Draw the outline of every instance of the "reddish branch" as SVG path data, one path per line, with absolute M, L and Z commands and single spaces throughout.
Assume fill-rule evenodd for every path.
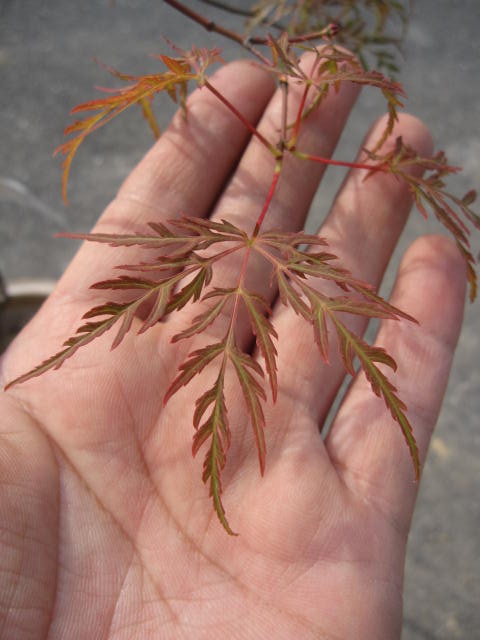
M 282 167 L 282 161 L 278 160 L 276 165 L 274 175 L 263 207 L 259 217 L 256 223 L 255 228 L 253 234 L 253 238 L 257 237 L 266 214 L 269 208 L 273 198 L 276 188 Z
M 256 14 L 251 10 L 242 8 L 226 4 L 217 0 L 198 0 L 201 2 L 232 14 L 240 15 L 248 18 L 253 16 Z
M 292 149 L 292 154 L 297 157 L 301 159 L 319 163 L 327 165 L 339 166 L 351 168 L 356 169 L 362 169 L 370 171 L 384 171 L 386 170 L 379 165 L 376 165 L 352 162 L 333 160 L 334 159 L 319 156 L 315 156 L 298 151 Z
M 199 13 L 187 7 L 177 0 L 163 0 L 169 5 L 190 19 L 196 22 L 208 31 L 215 32 L 239 44 L 261 59 L 265 61 L 261 53 L 254 48 L 253 45 L 269 45 L 269 39 L 265 37 L 255 36 L 250 37 L 240 34 L 217 23 L 205 17 Z M 292 44 L 333 37 L 338 33 L 339 28 L 337 24 L 330 24 L 320 30 L 306 34 L 290 37 L 288 41 Z M 209 2 L 208 4 L 218 5 L 217 3 Z
M 235 106 L 231 103 L 219 92 L 211 85 L 209 81 L 205 79 L 204 82 L 204 86 L 211 92 L 233 113 L 260 142 L 276 156 L 277 156 L 281 153 L 249 122 L 238 110 Z
M 248 50 L 254 55 L 262 60 L 262 62 L 266 62 L 266 60 L 262 54 L 256 50 L 248 39 L 232 30 L 222 26 L 187 7 L 177 0 L 163 0 L 169 5 L 190 19 L 197 23 L 208 31 L 217 33 L 239 44 L 244 48 Z

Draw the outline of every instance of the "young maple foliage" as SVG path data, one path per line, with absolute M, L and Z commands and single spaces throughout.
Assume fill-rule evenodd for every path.
M 390 71 L 395 67 L 388 46 L 398 42 L 386 33 L 386 26 L 393 13 L 405 21 L 406 10 L 402 3 L 385 0 L 311 2 L 261 1 L 251 10 L 228 7 L 219 2 L 202 1 L 247 16 L 247 36 L 213 23 L 176 0 L 165 2 L 203 26 L 233 40 L 251 52 L 258 63 L 276 78 L 284 96 L 278 139 L 267 140 L 209 81 L 205 73 L 212 63 L 221 62 L 220 51 L 194 48 L 187 52 L 174 49 L 174 56 L 158 56 L 166 69 L 157 74 L 135 77 L 109 69 L 126 87 L 106 91 L 105 97 L 77 106 L 72 113 L 94 112 L 66 129 L 66 135 L 74 135 L 57 150 L 64 155 L 64 196 L 72 159 L 86 137 L 132 105 L 139 105 L 156 136 L 160 134 L 149 102 L 162 90 L 185 109 L 189 82 L 213 93 L 272 154 L 272 181 L 254 229 L 242 229 L 225 220 L 220 222 L 185 216 L 165 224 L 151 222 L 147 231 L 130 234 L 68 234 L 74 238 L 119 247 L 140 246 L 155 253 L 150 261 L 121 266 L 121 276 L 92 284 L 93 289 L 131 292 L 128 302 L 108 301 L 87 311 L 75 335 L 69 338 L 59 352 L 8 384 L 7 388 L 62 366 L 76 351 L 111 329 L 115 329 L 112 348 L 119 346 L 139 311 L 149 305 L 137 333 L 142 333 L 187 304 L 200 302 L 201 308 L 191 325 L 172 337 L 173 343 L 200 334 L 221 315 L 229 314 L 228 327 L 222 339 L 190 353 L 166 393 L 164 402 L 208 368 L 216 368 L 215 382 L 197 399 L 193 417 L 193 455 L 206 448 L 202 477 L 209 489 L 218 518 L 228 534 L 233 534 L 223 505 L 221 479 L 231 438 L 225 394 L 226 369 L 235 373 L 255 437 L 261 474 L 265 468 L 264 410 L 267 383 L 274 403 L 277 395 L 276 333 L 266 299 L 245 286 L 250 255 L 259 254 L 269 267 L 264 272 L 282 302 L 310 324 L 320 355 L 327 363 L 332 335 L 346 370 L 354 377 L 357 360 L 376 395 L 382 398 L 401 430 L 411 454 L 416 479 L 420 472 L 418 450 L 404 404 L 380 364 L 396 371 L 395 361 L 384 349 L 371 345 L 348 328 L 345 316 L 415 321 L 377 295 L 373 288 L 347 271 L 327 248 L 326 241 L 316 235 L 263 229 L 287 154 L 306 161 L 365 169 L 367 178 L 379 172 L 392 174 L 407 185 L 421 214 L 426 215 L 429 208 L 454 237 L 466 263 L 472 302 L 476 294 L 475 260 L 469 245 L 469 225 L 480 229 L 480 219 L 471 207 L 476 195 L 472 190 L 460 199 L 447 191 L 444 178 L 458 169 L 449 165 L 442 151 L 431 158 L 424 158 L 398 138 L 392 151 L 382 152 L 383 144 L 392 131 L 404 93 L 400 85 L 376 70 L 365 69 L 366 46 L 373 48 L 374 58 Z M 366 151 L 366 162 L 335 161 L 306 153 L 296 147 L 303 120 L 333 91 L 338 91 L 343 81 L 368 86 L 383 92 L 389 116 L 384 132 L 376 146 Z M 228 288 L 209 287 L 214 270 L 222 268 L 222 259 L 235 253 L 244 255 L 239 276 Z M 246 309 L 263 367 L 252 353 L 243 352 L 235 340 L 240 307 Z M 297 113 L 287 112 L 287 81 L 302 86 L 303 94 Z M 315 61 L 309 73 L 299 62 L 299 52 L 310 51 Z M 337 46 L 335 38 L 351 47 L 358 57 Z M 254 35 L 258 27 L 270 29 L 266 35 Z M 319 50 L 312 44 L 320 37 L 324 42 Z M 368 20 L 368 11 L 372 12 L 376 20 Z

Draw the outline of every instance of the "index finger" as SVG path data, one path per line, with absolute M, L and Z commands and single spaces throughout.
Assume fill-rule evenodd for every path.
M 208 91 L 198 88 L 187 101 L 187 119 L 179 111 L 165 132 L 132 172 L 120 189 L 118 195 L 107 208 L 94 228 L 94 232 L 127 233 L 142 230 L 149 221 L 164 222 L 181 214 L 203 217 L 207 216 L 249 140 L 250 135 L 245 126 Z M 229 64 L 219 70 L 212 79 L 219 91 L 235 104 L 248 121 L 255 125 L 259 119 L 275 88 L 272 76 L 246 60 Z M 110 252 L 95 244 L 85 242 L 62 278 L 59 286 L 67 292 L 74 280 L 76 291 L 88 288 L 92 282 L 108 276 L 114 266 L 122 262 L 122 248 Z M 128 249 L 128 262 L 135 261 L 135 253 L 142 250 L 134 247 Z

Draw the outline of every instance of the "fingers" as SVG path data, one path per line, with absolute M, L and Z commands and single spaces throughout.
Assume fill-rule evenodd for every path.
M 443 398 L 454 352 L 461 326 L 465 294 L 465 266 L 456 247 L 451 241 L 439 236 L 418 239 L 405 256 L 401 265 L 391 302 L 415 317 L 420 323 L 386 321 L 382 323 L 377 342 L 395 358 L 398 366 L 397 373 L 389 376 L 407 406 L 408 414 L 419 449 L 421 464 L 425 459 L 431 434 L 436 422 Z M 382 401 L 374 396 L 363 374 L 355 380 L 336 417 L 326 442 L 328 452 L 337 471 L 350 489 L 377 507 L 403 532 L 408 531 L 417 490 L 412 462 L 398 424 L 394 422 Z
M 252 232 L 267 197 L 274 173 L 275 161 L 271 153 L 256 139 L 252 138 L 235 173 L 215 209 L 212 219 L 216 220 L 227 219 L 248 232 Z M 323 165 L 296 159 L 285 153 L 284 164 L 274 196 L 262 229 L 270 228 L 296 230 L 302 227 L 324 171 Z M 359 86 L 344 82 L 337 94 L 332 91 L 322 105 L 310 115 L 301 125 L 297 147 L 303 151 L 329 157 L 334 150 L 359 91 Z M 277 292 L 271 287 L 267 264 L 254 253 L 249 256 L 246 286 L 271 301 Z M 280 88 L 272 98 L 260 122 L 258 129 L 265 138 L 274 143 L 279 140 L 282 109 L 282 93 Z M 236 286 L 243 258 L 243 254 L 237 254 L 221 261 L 221 267 L 214 276 L 212 286 L 221 287 Z M 288 123 L 294 121 L 301 102 L 304 86 L 290 82 L 288 93 Z M 237 338 L 240 344 L 245 344 L 251 337 L 248 323 L 239 320 Z M 182 327 L 188 325 L 192 317 L 198 315 L 198 309 L 186 309 L 181 318 Z M 316 59 L 311 53 L 302 58 L 302 64 L 309 74 Z M 212 329 L 218 336 L 223 335 L 229 318 L 222 323 L 218 321 Z
M 165 221 L 181 214 L 204 217 L 208 214 L 247 143 L 249 134 L 245 126 L 222 105 L 216 98 L 203 88 L 195 91 L 189 99 L 187 120 L 179 111 L 169 127 L 125 181 L 116 198 L 104 212 L 95 228 L 94 232 L 125 233 L 141 230 L 150 221 Z M 273 92 L 274 84 L 269 74 L 247 62 L 235 62 L 220 69 L 211 80 L 252 124 L 256 124 Z M 67 291 L 74 278 L 76 289 L 90 286 L 92 278 L 99 279 L 99 274 L 109 275 L 113 266 L 124 261 L 135 262 L 135 250 L 145 260 L 145 252 L 134 248 L 122 254 L 122 248 L 109 251 L 104 246 L 86 243 L 81 249 L 63 278 L 64 287 Z
M 365 170 L 352 170 L 347 177 L 324 224 L 319 233 L 328 240 L 330 251 L 339 257 L 338 264 L 349 269 L 354 276 L 378 286 L 411 207 L 411 198 L 405 185 L 391 176 L 383 174 L 375 175 L 365 181 Z M 345 370 L 338 353 L 335 337 L 331 332 L 330 365 L 325 365 L 314 343 L 312 327 L 290 309 L 277 302 L 274 312 L 274 323 L 279 336 L 278 345 L 279 393 L 311 411 L 312 425 L 322 423 L 328 412 L 345 375 Z M 427 130 L 417 119 L 403 114 L 384 150 L 393 144 L 399 134 L 423 154 L 431 153 L 431 140 Z M 385 122 L 382 118 L 373 128 L 364 145 L 370 148 L 383 132 Z M 353 331 L 362 334 L 367 322 L 363 317 L 346 317 L 346 323 Z M 336 287 L 332 292 L 323 280 L 316 285 L 328 294 L 339 295 L 340 291 Z

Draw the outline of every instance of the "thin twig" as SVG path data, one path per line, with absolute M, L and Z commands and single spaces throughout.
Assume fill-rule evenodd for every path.
M 264 63 L 269 64 L 269 62 L 259 51 L 255 49 L 252 42 L 250 42 L 249 38 L 239 34 L 232 30 L 222 26 L 213 21 L 206 18 L 200 14 L 187 7 L 177 0 L 164 0 L 164 2 L 204 28 L 208 31 L 217 33 L 237 43 L 258 58 Z
M 338 25 L 333 23 L 320 30 L 313 32 L 297 36 L 289 36 L 288 43 L 291 44 L 295 44 L 326 38 L 330 39 L 338 33 L 339 29 Z M 265 37 L 259 37 L 253 36 L 248 41 L 253 45 L 265 45 L 269 44 L 269 39 Z
M 245 9 L 227 4 L 218 0 L 197 0 L 200 2 L 214 7 L 232 14 L 239 15 L 246 17 L 252 17 L 256 14 L 251 10 Z
M 272 181 L 263 207 L 255 226 L 252 238 L 256 238 L 258 236 L 262 224 L 266 214 L 271 204 L 275 192 L 282 168 L 283 163 L 281 158 L 279 158 L 276 164 Z
M 256 12 L 251 9 L 244 9 L 237 6 L 228 5 L 225 3 L 218 0 L 196 0 L 198 1 L 235 15 L 239 15 L 248 18 L 255 18 Z M 280 31 L 286 31 L 288 27 L 278 21 L 272 22 L 266 17 L 264 17 L 260 20 L 260 24 L 268 26 Z
M 220 100 L 248 129 L 275 157 L 279 157 L 281 154 L 253 125 L 237 110 L 235 106 L 231 103 L 218 91 L 210 83 L 206 78 L 204 81 L 204 86 Z
M 268 45 L 270 41 L 268 37 L 242 35 L 215 22 L 192 10 L 177 0 L 163 0 L 169 5 L 187 17 L 196 22 L 208 31 L 215 32 L 237 43 L 261 60 L 263 63 L 270 64 L 270 62 L 256 49 L 254 45 Z M 334 24 L 330 24 L 321 30 L 298 36 L 293 36 L 288 39 L 291 44 L 306 42 L 323 38 L 332 38 L 338 31 L 338 26 Z
M 282 93 L 282 104 L 281 127 L 281 149 L 283 150 L 286 142 L 287 136 L 287 120 L 288 98 L 288 82 L 286 76 L 282 75 L 279 80 Z
M 335 160 L 329 158 L 307 154 L 291 148 L 292 155 L 301 159 L 328 165 L 347 167 L 349 168 L 366 170 L 370 172 L 375 171 L 373 172 L 379 171 L 386 172 L 387 170 L 380 165 L 367 164 L 363 163 L 351 162 Z

